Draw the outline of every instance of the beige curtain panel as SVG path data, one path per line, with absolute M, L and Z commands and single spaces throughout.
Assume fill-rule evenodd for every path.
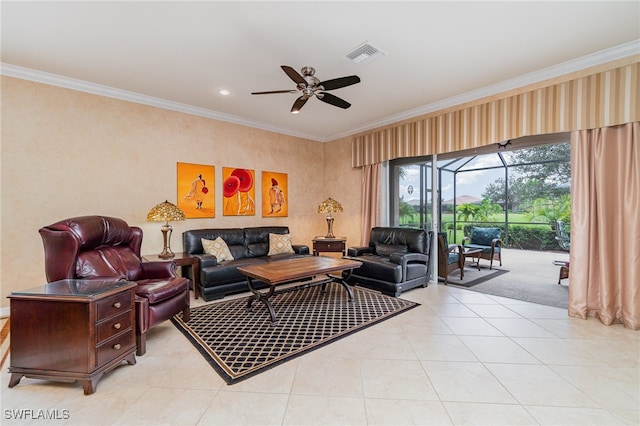
M 366 247 L 369 243 L 370 233 L 372 227 L 379 226 L 380 222 L 380 182 L 381 164 L 373 164 L 363 167 L 362 174 L 362 187 L 361 204 L 362 208 L 361 215 L 362 219 L 361 238 L 361 245 Z
M 569 315 L 584 319 L 588 316 L 597 317 L 606 325 L 621 323 L 626 327 L 636 330 L 640 329 L 640 196 L 640 121 L 619 126 L 573 132 L 571 138 L 572 174 L 572 199 L 569 304 Z
M 352 144 L 352 166 L 356 168 L 397 158 L 430 155 L 458 151 L 487 145 L 524 136 L 608 127 L 640 120 L 640 61 L 628 65 L 513 95 L 444 113 L 438 113 L 407 123 L 400 124 L 354 137 Z

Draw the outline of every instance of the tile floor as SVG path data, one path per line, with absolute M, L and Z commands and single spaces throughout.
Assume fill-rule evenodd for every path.
M 497 297 L 439 284 L 406 292 L 402 297 L 422 304 L 415 309 L 232 386 L 226 384 L 169 321 L 151 331 L 147 354 L 134 366 L 123 365 L 102 378 L 94 395 L 84 396 L 80 385 L 24 379 L 14 388 L 8 389 L 7 362 L 1 374 L 2 424 L 143 425 L 397 425 L 419 424 L 446 425 L 640 425 L 640 333 L 617 326 L 607 327 L 592 318 L 586 321 L 567 317 L 566 310 Z M 15 416 L 25 410 L 56 410 L 61 417 L 68 412 L 68 420 L 15 420 Z

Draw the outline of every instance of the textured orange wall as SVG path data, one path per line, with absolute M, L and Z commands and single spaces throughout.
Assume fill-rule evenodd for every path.
M 43 251 L 38 228 L 68 217 L 96 214 L 120 217 L 144 230 L 143 253 L 159 253 L 163 247 L 159 223 L 145 221 L 150 208 L 165 200 L 176 202 L 176 162 L 182 162 L 215 165 L 216 218 L 212 219 L 192 219 L 173 223 L 172 250 L 181 251 L 183 230 L 210 227 L 238 227 L 264 225 L 286 225 L 290 227 L 294 244 L 311 244 L 311 237 L 326 234 L 326 223 L 323 216 L 316 213 L 317 205 L 329 195 L 342 202 L 346 212 L 336 217 L 335 232 L 349 237 L 349 244 L 359 242 L 359 197 L 360 171 L 351 168 L 351 141 L 347 138 L 327 144 L 143 105 L 3 76 L 2 81 L 1 212 L 0 283 L 2 287 L 2 307 L 8 306 L 6 295 L 15 290 L 35 286 L 44 282 Z M 251 168 L 260 178 L 262 170 L 289 173 L 289 216 L 284 218 L 262 218 L 261 211 L 250 217 L 224 217 L 221 208 L 222 167 Z M 261 206 L 261 194 L 256 191 L 256 205 Z

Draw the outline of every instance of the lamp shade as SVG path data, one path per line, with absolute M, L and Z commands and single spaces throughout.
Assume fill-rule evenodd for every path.
M 318 206 L 317 213 L 332 213 L 343 212 L 343 208 L 339 202 L 329 197 Z
M 154 207 L 148 212 L 147 219 L 149 221 L 160 221 L 165 222 L 182 220 L 186 219 L 185 213 L 179 208 L 175 205 L 167 201 L 159 204 Z

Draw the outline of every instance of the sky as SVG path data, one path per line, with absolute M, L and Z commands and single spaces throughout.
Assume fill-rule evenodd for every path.
M 492 183 L 499 178 L 504 178 L 504 168 L 470 171 L 467 172 L 461 171 L 457 173 L 456 188 L 456 196 L 468 195 L 476 197 L 481 199 L 484 191 L 487 185 Z M 420 176 L 420 167 L 416 165 L 403 167 L 406 174 L 405 178 L 400 180 L 399 187 L 399 195 L 406 201 L 411 204 L 417 204 L 419 200 Z M 494 155 L 487 155 L 485 156 L 479 156 L 461 170 L 468 169 L 472 169 L 495 166 L 500 164 L 498 157 Z M 453 198 L 453 173 L 443 172 L 442 193 L 443 200 L 447 200 Z M 440 167 L 450 161 L 443 161 L 439 163 Z M 458 166 L 452 165 L 451 168 L 454 169 Z M 412 193 L 409 187 L 413 188 Z

